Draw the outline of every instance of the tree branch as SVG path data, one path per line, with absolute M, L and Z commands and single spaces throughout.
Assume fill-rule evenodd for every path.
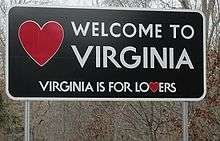
M 191 9 L 190 5 L 188 0 L 178 0 L 183 8 L 186 9 Z
M 172 6 L 167 2 L 166 2 L 163 0 L 159 0 L 160 2 L 169 8 L 173 9 L 177 9 L 177 7 Z

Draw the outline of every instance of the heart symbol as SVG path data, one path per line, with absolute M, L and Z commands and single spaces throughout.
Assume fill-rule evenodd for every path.
M 64 36 L 64 31 L 62 26 L 58 23 L 54 21 L 49 21 L 45 23 L 41 28 L 40 25 L 34 21 L 30 20 L 23 22 L 20 26 L 18 32 L 18 36 L 22 46 L 27 54 L 40 66 L 44 66 L 56 53 L 59 49 L 62 43 Z
M 158 90 L 159 86 L 159 83 L 157 82 L 150 82 L 149 84 L 150 90 L 154 93 Z

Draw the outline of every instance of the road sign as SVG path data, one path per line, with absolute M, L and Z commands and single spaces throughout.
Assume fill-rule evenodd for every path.
M 7 79 L 6 89 L 8 96 L 16 100 L 124 100 L 152 100 L 165 101 L 170 100 L 183 101 L 195 101 L 204 98 L 206 89 L 205 74 L 205 30 L 204 17 L 201 12 L 188 10 L 168 10 L 122 9 L 110 8 L 112 9 L 94 8 L 65 8 L 43 7 L 12 7 L 8 13 L 8 42 L 6 67 Z

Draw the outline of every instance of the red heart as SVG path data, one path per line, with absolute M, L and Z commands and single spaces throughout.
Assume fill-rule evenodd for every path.
M 18 32 L 18 36 L 22 46 L 28 55 L 40 66 L 44 66 L 56 53 L 59 49 L 62 43 L 64 36 L 64 31 L 62 26 L 58 23 L 54 21 L 49 21 L 45 23 L 41 28 L 40 25 L 34 21 L 29 20 L 24 22 L 20 25 Z
M 150 82 L 149 84 L 150 90 L 154 93 L 158 90 L 159 86 L 159 83 L 157 82 Z

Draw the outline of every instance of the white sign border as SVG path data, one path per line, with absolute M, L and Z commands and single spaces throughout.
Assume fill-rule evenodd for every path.
M 201 101 L 206 95 L 207 90 L 206 85 L 206 25 L 206 20 L 205 16 L 201 11 L 197 10 L 176 9 L 172 10 L 163 9 L 159 9 L 139 8 L 126 8 L 106 7 L 81 7 L 79 6 L 75 7 L 47 6 L 43 6 L 23 5 L 13 5 L 8 9 L 7 14 L 7 28 L 6 35 L 7 33 L 5 52 L 6 50 L 5 57 L 5 77 L 6 85 L 5 90 L 8 97 L 13 100 L 19 100 L 23 101 L 27 100 L 32 101 Z M 156 11 L 175 12 L 182 12 L 195 13 L 199 13 L 203 18 L 203 62 L 204 60 L 203 69 L 203 77 L 204 85 L 203 94 L 201 97 L 197 98 L 76 98 L 78 97 L 72 98 L 62 98 L 56 97 L 58 98 L 53 97 L 49 98 L 50 97 L 16 97 L 12 96 L 9 92 L 9 84 L 8 61 L 8 51 L 9 47 L 8 43 L 9 37 L 8 30 L 9 32 L 9 11 L 15 7 L 25 7 L 44 8 L 65 8 L 86 9 L 90 9 L 117 10 L 126 10 L 133 11 L 131 10 L 138 11 Z

